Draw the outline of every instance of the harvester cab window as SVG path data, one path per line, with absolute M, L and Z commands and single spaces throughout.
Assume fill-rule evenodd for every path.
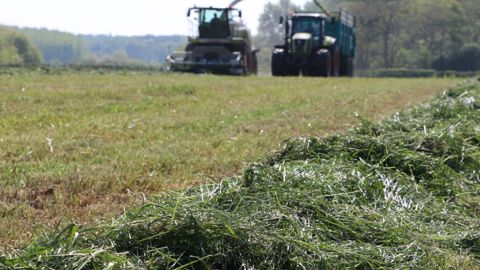
M 301 33 L 308 33 L 312 34 L 312 36 L 316 37 L 321 36 L 322 32 L 322 22 L 320 19 L 312 18 L 298 18 L 293 21 L 292 32 L 292 34 Z
M 228 10 L 222 9 L 202 9 L 200 12 L 200 19 L 199 30 L 200 38 L 226 38 L 230 36 L 229 18 L 229 14 Z

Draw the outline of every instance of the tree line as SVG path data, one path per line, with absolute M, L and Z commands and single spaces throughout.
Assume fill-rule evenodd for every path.
M 29 65 L 27 66 L 38 65 L 42 60 L 41 55 L 35 47 L 25 35 L 10 30 L 5 27 L 0 26 L 0 65 L 7 65 L 18 66 Z
M 326 7 L 331 10 L 346 10 L 356 16 L 357 28 L 357 49 L 356 66 L 361 69 L 386 69 L 397 68 L 420 69 L 453 70 L 465 71 L 480 70 L 480 6 L 477 0 L 338 0 L 324 0 Z M 256 45 L 264 51 L 260 56 L 265 65 L 267 64 L 272 46 L 282 43 L 284 29 L 278 22 L 280 16 L 294 10 L 319 11 L 318 7 L 311 1 L 302 7 L 294 5 L 291 0 L 281 0 L 275 3 L 269 3 L 265 5 L 263 13 L 260 18 L 258 32 L 262 33 L 256 37 Z
M 180 36 L 151 36 L 153 35 L 129 37 L 104 35 L 75 35 L 70 33 L 46 29 L 7 27 L 2 27 L 3 31 L 9 33 L 8 35 L 23 39 L 29 45 L 30 51 L 41 57 L 36 62 L 36 64 L 42 63 L 53 65 L 115 65 L 133 66 L 150 65 L 159 65 L 163 63 L 167 55 L 186 43 L 186 37 Z M 0 45 L 0 55 L 10 56 L 12 59 L 12 50 L 4 46 Z M 17 61 L 2 62 L 0 59 L 0 65 L 11 64 L 18 64 L 22 61 Z
M 89 62 L 101 61 L 106 58 L 110 58 L 111 60 L 130 61 L 131 63 L 156 65 L 155 64 L 163 64 L 168 54 L 187 43 L 187 38 L 183 36 L 155 36 L 151 35 L 131 37 L 102 35 L 83 35 L 81 37 L 86 44 L 87 49 L 91 56 L 85 60 Z

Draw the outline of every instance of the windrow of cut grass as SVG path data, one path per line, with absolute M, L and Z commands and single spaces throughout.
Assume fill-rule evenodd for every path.
M 60 231 L 40 238 L 25 248 L 0 257 L 0 268 L 53 269 L 480 269 L 480 83 L 471 82 L 449 91 L 432 101 L 396 114 L 380 123 L 365 121 L 357 128 L 345 134 L 323 138 L 315 137 L 289 139 L 278 149 L 250 166 L 241 177 L 226 179 L 217 184 L 204 185 L 179 192 L 169 192 L 148 198 L 143 205 L 125 212 L 122 216 L 108 224 L 91 227 L 84 227 L 73 224 Z
M 369 119 L 379 120 L 407 106 L 427 100 L 458 83 L 459 79 L 341 79 L 310 78 L 228 77 L 207 75 L 165 74 L 141 72 L 111 72 L 103 74 L 86 72 L 72 72 L 57 74 L 46 74 L 26 70 L 13 75 L 0 75 L 0 252 L 7 248 L 24 246 L 35 235 L 43 231 L 65 226 L 70 223 L 89 224 L 121 214 L 123 209 L 146 194 L 156 194 L 165 190 L 182 190 L 193 185 L 219 181 L 225 177 L 241 174 L 249 163 L 291 136 L 324 136 L 344 131 L 360 122 L 355 113 Z

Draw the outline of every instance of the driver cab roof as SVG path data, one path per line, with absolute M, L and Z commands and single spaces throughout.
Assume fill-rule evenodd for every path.
M 320 18 L 325 19 L 329 17 L 325 14 L 321 13 L 296 13 L 294 14 L 293 14 L 292 18 L 303 18 L 307 17 L 312 18 Z
M 189 9 L 192 10 L 214 10 L 218 11 L 229 10 L 239 10 L 235 8 L 227 8 L 229 7 L 224 8 L 212 7 L 213 6 L 207 7 L 199 7 L 195 6 Z

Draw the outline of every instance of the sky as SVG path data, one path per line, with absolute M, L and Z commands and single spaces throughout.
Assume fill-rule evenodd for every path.
M 151 34 L 156 35 L 188 35 L 188 22 L 186 18 L 187 9 L 193 5 L 204 6 L 226 7 L 232 0 L 109 0 L 2 0 L 0 11 L 0 24 L 11 25 L 25 27 L 45 28 L 69 32 L 77 34 L 105 34 L 130 36 Z M 243 19 L 251 29 L 253 34 L 257 33 L 258 18 L 262 12 L 265 4 L 269 2 L 278 2 L 278 0 L 245 0 L 236 6 L 243 11 Z M 307 0 L 292 0 L 299 5 L 303 5 Z

